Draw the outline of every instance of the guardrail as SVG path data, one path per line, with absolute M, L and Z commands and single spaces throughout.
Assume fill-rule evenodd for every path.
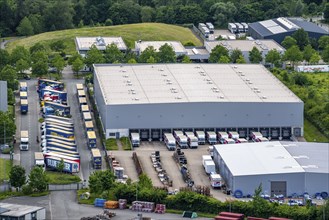
M 136 152 L 133 152 L 132 157 L 136 168 L 137 174 L 138 172 L 138 176 L 139 176 L 144 173 L 143 169 L 140 162 Z
M 71 184 L 48 184 L 48 190 L 51 191 L 57 191 L 74 190 L 78 190 L 83 188 L 83 183 L 73 183 Z

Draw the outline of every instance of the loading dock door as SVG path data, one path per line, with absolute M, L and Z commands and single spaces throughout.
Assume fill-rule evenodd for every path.
M 282 195 L 280 194 L 284 195 L 285 198 L 286 196 L 286 191 L 287 186 L 286 181 L 271 181 L 271 196 L 278 195 Z
M 152 129 L 151 132 L 151 137 L 152 141 L 159 141 L 160 139 L 160 129 Z
M 239 137 L 242 138 L 247 138 L 247 128 L 238 128 Z
M 271 135 L 271 139 L 279 139 L 280 135 L 280 128 L 271 128 L 271 133 L 270 131 Z
M 291 137 L 291 127 L 283 127 L 282 130 L 282 138 L 285 139 L 290 139 Z
M 149 130 L 147 129 L 141 129 L 140 132 L 140 139 L 143 141 L 148 141 L 150 136 L 149 135 Z

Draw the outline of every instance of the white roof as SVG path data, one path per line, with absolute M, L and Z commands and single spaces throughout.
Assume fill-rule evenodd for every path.
M 217 152 L 218 152 L 230 171 L 235 176 L 261 175 L 266 174 L 300 173 L 305 171 L 280 142 L 276 141 L 277 142 L 266 142 L 248 143 L 244 143 L 233 145 L 216 145 L 215 147 Z M 237 160 L 237 158 L 242 158 L 241 160 Z
M 206 48 L 211 48 L 209 52 L 218 45 L 224 46 L 225 47 L 230 51 L 236 49 L 238 49 L 242 51 L 246 51 L 248 52 L 252 50 L 254 46 L 260 51 L 266 51 L 270 50 L 275 49 L 279 52 L 284 52 L 285 50 L 283 47 L 273 40 L 224 40 L 220 41 L 205 41 L 205 44 Z
M 187 52 L 183 45 L 178 41 L 138 41 L 140 42 L 135 42 L 135 46 L 137 50 L 138 49 L 140 53 L 144 51 L 147 47 L 152 46 L 157 51 L 159 51 L 159 48 L 164 45 L 167 44 L 172 47 L 175 53 L 182 53 L 186 54 Z
M 134 104 L 167 103 L 216 102 L 300 102 L 302 101 L 296 96 L 274 76 L 263 66 L 258 64 L 136 64 L 132 65 L 104 64 L 94 64 L 95 78 L 99 84 L 106 104 Z
M 24 216 L 30 213 L 35 212 L 42 209 L 46 209 L 42 207 L 23 205 L 14 204 L 4 203 L 0 203 L 0 214 L 6 216 L 17 217 Z
M 113 43 L 117 46 L 119 50 L 127 50 L 127 47 L 124 42 L 122 38 L 123 37 L 76 37 L 75 41 L 78 50 L 89 50 L 92 45 L 94 45 L 100 50 L 105 50 L 106 46 L 111 44 Z

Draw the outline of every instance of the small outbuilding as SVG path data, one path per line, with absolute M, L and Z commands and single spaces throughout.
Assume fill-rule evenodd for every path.
M 26 205 L 22 205 L 6 203 L 0 203 L 0 219 L 3 220 L 20 220 L 24 219 L 37 220 L 45 220 L 46 218 L 46 209 L 43 207 L 30 206 Z

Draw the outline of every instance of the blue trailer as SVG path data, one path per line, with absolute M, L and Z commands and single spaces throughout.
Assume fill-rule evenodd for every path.
M 102 157 L 99 149 L 95 148 L 96 149 L 91 149 L 92 158 L 92 162 L 94 169 L 101 169 L 102 165 Z
M 66 154 L 72 155 L 70 156 L 74 157 L 80 157 L 79 152 L 72 150 L 66 150 L 61 148 L 55 147 L 46 147 L 41 150 L 44 150 L 42 151 L 46 153 L 52 152 Z
M 54 110 L 59 112 L 63 112 L 64 117 L 65 116 L 70 115 L 70 107 L 69 105 L 65 105 L 54 102 L 50 102 L 46 101 L 45 103 L 44 101 L 44 107 L 50 107 L 54 109 Z
M 68 138 L 52 135 L 45 135 L 47 136 L 43 136 L 42 139 L 42 143 L 46 142 L 51 139 L 54 139 L 67 142 L 70 143 L 75 143 L 75 139 L 74 137 L 72 138 Z
M 74 139 L 74 133 L 72 132 L 65 131 L 58 129 L 52 128 L 48 128 L 50 129 L 46 129 L 45 135 L 42 136 L 49 135 L 51 135 L 63 137 L 71 139 Z
M 28 90 L 27 83 L 25 82 L 20 82 L 20 91 L 22 91 L 27 92 Z
M 95 131 L 87 131 L 88 147 L 91 148 L 96 148 L 96 136 Z
M 40 78 L 38 80 L 38 92 L 39 92 L 43 89 L 47 87 L 50 87 L 55 90 L 63 91 L 64 89 L 64 84 L 63 82 L 46 79 Z
M 52 138 L 48 139 L 44 139 L 46 140 L 40 144 L 42 145 L 39 146 L 43 147 L 47 147 L 51 146 L 49 147 L 53 146 L 53 143 L 61 144 L 71 147 L 77 147 L 76 143 L 74 142 L 70 142 L 61 140 L 59 139 Z
M 68 128 L 57 126 L 50 126 L 45 128 L 44 127 L 41 131 L 42 136 L 43 135 L 45 134 L 47 129 L 56 129 L 61 130 L 66 132 L 70 132 L 74 133 L 74 128 Z
M 69 125 L 71 124 L 58 123 L 54 122 L 44 122 L 46 123 L 42 123 L 42 126 L 41 124 L 40 129 L 42 129 L 46 127 L 53 126 L 57 126 L 67 128 L 74 128 L 73 124 Z
M 46 117 L 48 115 L 57 115 L 65 117 L 68 117 L 70 114 L 70 107 L 68 106 L 61 106 L 63 107 L 55 106 L 47 106 L 43 107 L 43 117 Z
M 28 111 L 28 100 L 26 99 L 21 99 L 20 102 L 21 106 L 20 107 L 21 113 L 27 113 Z
M 71 173 L 75 173 L 79 172 L 80 166 L 80 161 L 70 160 L 72 159 L 64 157 L 57 155 L 59 156 L 46 156 L 45 160 L 46 164 L 46 167 L 50 168 L 57 169 L 58 165 L 61 161 L 62 159 L 64 162 L 64 167 L 63 171 Z

